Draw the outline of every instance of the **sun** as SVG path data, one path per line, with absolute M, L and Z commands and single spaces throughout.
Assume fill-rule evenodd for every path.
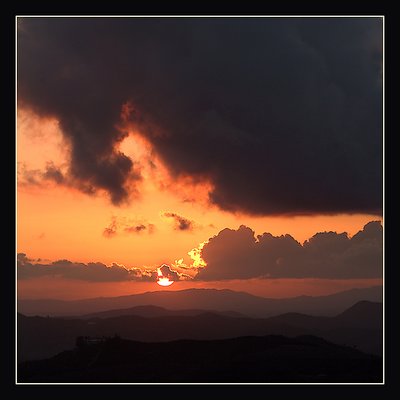
M 161 286 L 166 287 L 171 285 L 175 282 L 164 276 L 163 275 L 160 268 L 157 268 L 157 277 L 158 275 L 157 284 L 159 284 Z
M 159 278 L 157 281 L 157 285 L 158 283 L 161 287 L 162 286 L 166 287 L 171 285 L 175 282 L 168 279 L 170 278 L 168 278 L 162 277 L 164 278 Z

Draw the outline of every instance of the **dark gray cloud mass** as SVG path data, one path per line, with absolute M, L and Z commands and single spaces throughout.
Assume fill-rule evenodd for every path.
M 46 276 L 61 277 L 68 279 L 75 279 L 87 281 L 98 282 L 115 281 L 134 280 L 138 278 L 138 272 L 141 276 L 139 268 L 131 271 L 114 263 L 111 267 L 107 267 L 105 264 L 99 263 L 90 263 L 86 264 L 82 263 L 75 263 L 68 260 L 59 260 L 48 264 L 36 263 L 32 263 L 30 259 L 23 253 L 19 253 L 17 259 L 18 275 L 18 279 L 24 279 L 37 278 Z
M 17 257 L 18 279 L 22 280 L 45 277 L 54 277 L 92 282 L 108 282 L 131 281 L 157 281 L 157 272 L 145 270 L 138 268 L 132 268 L 128 269 L 121 265 L 115 263 L 109 266 L 99 262 L 80 263 L 72 262 L 68 260 L 60 260 L 46 264 L 38 262 L 34 262 L 23 253 L 18 253 Z
M 159 278 L 157 269 L 152 270 L 141 268 L 127 268 L 114 262 L 110 267 L 100 262 L 78 263 L 67 260 L 60 260 L 49 263 L 44 263 L 39 260 L 33 260 L 27 257 L 26 253 L 17 253 L 17 274 L 18 280 L 24 280 L 38 278 L 48 277 L 78 280 L 90 282 L 114 282 L 127 281 L 156 282 Z M 188 275 L 177 272 L 164 263 L 159 269 L 163 276 L 168 278 L 174 281 L 191 279 Z
M 70 174 L 85 186 L 106 190 L 115 205 L 125 201 L 141 176 L 135 162 L 117 150 L 116 145 L 127 134 L 117 128 L 122 105 L 129 101 L 133 106 L 129 119 L 151 143 L 174 176 L 186 175 L 208 179 L 215 185 L 209 200 L 223 209 L 258 214 L 287 214 L 357 212 L 381 213 L 382 207 L 382 21 L 378 18 L 142 18 L 19 18 L 18 23 L 18 97 L 20 105 L 30 107 L 40 114 L 56 116 L 71 147 Z
M 284 235 L 277 237 L 267 233 L 255 237 L 254 231 L 243 225 L 237 230 L 225 229 L 209 240 L 202 250 L 202 257 L 207 263 L 207 267 L 200 270 L 195 279 L 203 280 L 246 279 L 259 277 L 270 278 L 316 278 L 339 279 L 366 278 L 381 278 L 383 273 L 383 230 L 380 221 L 371 221 L 363 229 L 350 239 L 346 233 L 326 232 L 316 234 L 302 245 L 289 235 Z

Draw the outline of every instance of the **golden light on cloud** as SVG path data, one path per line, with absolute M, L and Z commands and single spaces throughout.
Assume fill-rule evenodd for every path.
M 173 284 L 175 282 L 171 280 L 168 277 L 164 276 L 161 270 L 161 268 L 157 268 L 157 284 L 161 286 L 167 287 Z
M 193 261 L 192 266 L 196 268 L 202 268 L 206 267 L 207 264 L 203 259 L 201 255 L 202 250 L 204 246 L 208 243 L 208 239 L 207 241 L 201 242 L 198 246 L 197 248 L 193 248 L 192 250 L 188 252 L 188 254 Z
M 175 268 L 181 269 L 185 269 L 189 268 L 184 261 L 184 259 L 182 258 L 179 259 L 174 261 L 176 262 L 172 263 L 172 266 Z

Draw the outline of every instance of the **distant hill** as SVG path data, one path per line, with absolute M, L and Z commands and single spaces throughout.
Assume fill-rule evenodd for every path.
M 291 298 L 277 299 L 259 297 L 247 293 L 228 290 L 204 289 L 190 289 L 178 291 L 159 291 L 120 297 L 98 298 L 70 301 L 52 300 L 18 300 L 18 312 L 26 315 L 59 316 L 72 316 L 88 314 L 111 310 L 151 305 L 166 308 L 170 310 L 180 310 L 184 304 L 184 309 L 196 309 L 216 311 L 234 311 L 252 317 L 263 318 L 289 312 L 295 312 L 313 315 L 331 316 L 336 315 L 361 300 L 377 302 L 382 302 L 382 287 L 378 286 L 369 288 L 353 289 L 326 296 L 303 296 Z
M 339 315 L 337 317 L 337 321 L 343 326 L 356 326 L 360 328 L 368 328 L 372 326 L 379 326 L 382 322 L 383 315 L 382 311 L 382 304 L 377 302 L 359 301 L 351 307 Z
M 265 336 L 263 337 L 242 337 L 233 339 L 206 341 L 183 340 L 163 343 L 144 343 L 114 338 L 95 344 L 81 344 L 78 348 L 61 353 L 51 359 L 26 362 L 18 365 L 18 382 L 69 382 L 78 383 L 93 382 L 112 383 L 123 382 L 167 383 L 202 382 L 238 383 L 247 382 L 263 383 L 270 382 L 281 382 L 292 383 L 296 382 L 319 383 L 344 382 L 361 383 L 382 382 L 382 358 L 365 354 L 352 348 L 335 345 L 322 339 L 311 336 L 303 336 L 292 338 L 281 336 Z
M 120 316 L 132 315 L 144 317 L 149 318 L 159 317 L 174 316 L 193 316 L 203 314 L 207 311 L 203 310 L 197 309 L 169 310 L 162 307 L 149 305 L 143 306 L 138 306 L 127 308 L 112 310 L 105 311 L 78 316 L 78 318 L 90 319 L 93 318 L 108 318 Z M 213 311 L 213 313 L 224 316 L 233 317 L 246 317 L 242 314 L 234 311 Z
M 294 329 L 301 329 L 314 335 L 319 336 L 336 343 L 354 346 L 364 351 L 369 353 L 382 355 L 383 339 L 383 310 L 382 303 L 371 302 L 367 301 L 359 301 L 351 307 L 335 317 L 324 317 L 312 316 L 295 313 L 289 313 L 274 317 L 268 319 L 271 323 L 285 325 Z
M 19 361 L 49 357 L 72 347 L 77 336 L 111 336 L 115 334 L 129 339 L 150 342 L 170 341 L 180 339 L 214 340 L 244 336 L 263 336 L 269 334 L 278 334 L 292 337 L 305 334 L 318 336 L 339 344 L 347 344 L 369 353 L 382 354 L 382 303 L 361 302 L 335 317 L 322 317 L 293 313 L 262 319 L 236 316 L 232 317 L 207 311 L 194 315 L 173 315 L 175 311 L 170 315 L 168 310 L 141 307 L 141 312 L 145 310 L 150 317 L 144 317 L 136 315 L 122 315 L 106 318 L 93 317 L 89 318 L 75 318 L 29 317 L 19 314 L 17 332 Z M 161 317 L 148 312 L 150 310 L 156 311 Z

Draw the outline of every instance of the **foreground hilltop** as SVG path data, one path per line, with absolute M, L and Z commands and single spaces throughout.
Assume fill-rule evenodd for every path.
M 21 363 L 18 367 L 18 382 L 93 382 L 116 383 L 145 382 L 149 383 L 170 382 L 296 382 L 382 382 L 382 358 L 369 355 L 349 347 L 339 346 L 313 336 L 301 336 L 294 338 L 270 335 L 262 337 L 243 337 L 231 339 L 206 341 L 183 340 L 161 343 L 146 343 L 124 340 L 117 337 L 100 340 L 77 340 L 78 348 L 60 353 L 51 359 Z

